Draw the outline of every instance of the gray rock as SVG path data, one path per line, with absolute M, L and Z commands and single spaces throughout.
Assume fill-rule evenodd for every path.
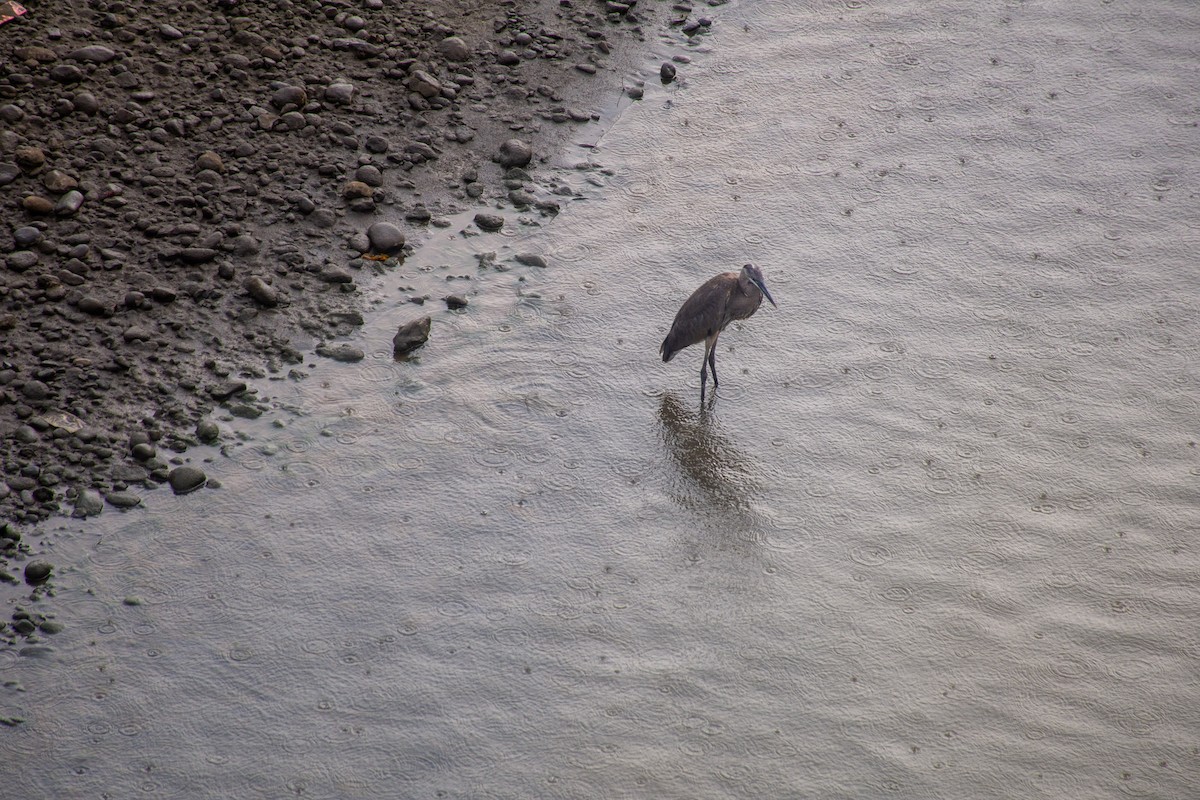
M 198 247 L 189 247 L 180 251 L 179 256 L 182 261 L 188 264 L 199 264 L 206 263 L 214 259 L 218 253 L 214 248 Z
M 280 301 L 279 292 L 259 276 L 252 276 L 245 281 L 244 288 L 251 298 L 260 305 L 269 308 L 273 308 L 279 305 Z
M 518 139 L 513 138 L 506 141 L 501 145 L 497 154 L 495 160 L 505 167 L 523 167 L 531 162 L 533 154 L 531 145 Z
M 168 479 L 173 491 L 177 495 L 187 494 L 204 486 L 207 481 L 207 477 L 203 471 L 196 467 L 185 465 L 171 470 Z
M 16 272 L 23 272 L 38 263 L 39 257 L 36 252 L 27 250 L 22 250 L 9 254 L 6 259 L 6 262 L 9 269 Z
M 97 316 L 107 316 L 111 314 L 112 310 L 108 304 L 93 296 L 88 295 L 81 298 L 77 304 L 77 308 L 81 311 L 90 315 Z
M 129 492 L 123 491 L 115 491 L 108 493 L 105 497 L 105 501 L 116 508 L 125 509 L 133 508 L 141 505 L 142 501 L 140 497 Z
M 426 98 L 431 98 L 441 95 L 443 87 L 440 82 L 432 75 L 422 70 L 415 70 L 410 76 L 407 83 L 408 88 Z
M 227 400 L 235 395 L 239 395 L 247 391 L 248 386 L 244 381 L 230 380 L 208 388 L 208 394 L 216 400 L 221 401 Z
M 513 190 L 508 193 L 508 199 L 514 206 L 521 207 L 527 207 L 533 205 L 535 202 L 533 195 L 522 190 Z
M 439 153 L 429 145 L 422 142 L 413 142 L 405 146 L 405 152 L 417 156 L 426 161 L 435 160 L 439 158 Z
M 371 250 L 377 253 L 395 254 L 401 250 L 405 243 L 405 235 L 396 225 L 386 222 L 377 222 L 369 227 L 367 233 Z
M 21 175 L 21 169 L 15 164 L 7 162 L 0 164 L 0 186 L 8 185 Z
M 467 307 L 469 303 L 468 299 L 464 295 L 458 294 L 450 294 L 445 297 L 444 300 L 448 308 L 453 310 Z
M 81 82 L 85 78 L 85 74 L 77 66 L 61 64 L 53 67 L 49 73 L 49 77 L 55 81 L 64 84 L 68 84 Z
M 663 62 L 660 68 L 660 79 L 663 84 L 668 84 L 674 80 L 676 76 L 676 67 L 669 62 Z
M 112 468 L 110 475 L 113 480 L 128 484 L 144 482 L 149 476 L 148 470 L 143 466 L 131 464 L 118 464 Z
M 432 216 L 431 212 L 423 206 L 419 206 L 405 212 L 405 220 L 421 224 L 427 223 L 431 220 Z
M 38 401 L 48 398 L 52 392 L 49 386 L 45 383 L 39 380 L 29 380 L 24 383 L 21 390 L 24 397 L 30 400 Z
M 98 515 L 102 513 L 104 502 L 100 494 L 91 488 L 79 490 L 75 500 L 73 516 L 79 518 L 84 518 Z
M 154 445 L 148 442 L 139 442 L 131 447 L 131 455 L 138 461 L 144 462 L 156 456 L 156 449 Z
M 25 444 L 31 444 L 39 441 L 39 436 L 35 429 L 28 425 L 23 424 L 18 426 L 13 433 L 14 438 L 19 442 Z
M 25 581 L 30 584 L 36 584 L 44 582 L 50 577 L 53 567 L 49 562 L 39 560 L 28 563 L 24 570 Z
M 270 100 L 271 104 L 278 109 L 283 110 L 290 106 L 301 108 L 308 103 L 307 94 L 304 88 L 299 86 L 283 86 L 275 91 L 272 95 Z
M 236 403 L 229 406 L 229 413 L 236 417 L 246 419 L 256 419 L 262 415 L 263 409 L 249 403 Z
M 317 354 L 336 361 L 349 363 L 360 361 L 365 357 L 365 353 L 362 349 L 344 344 L 335 346 L 321 345 L 316 348 Z
M 154 338 L 154 334 L 148 329 L 144 327 L 136 325 L 132 325 L 124 330 L 122 336 L 124 341 L 128 343 L 139 341 L 148 341 Z
M 100 104 L 97 98 L 92 92 L 86 91 L 80 91 L 72 98 L 72 102 L 76 110 L 82 113 L 90 116 L 99 112 L 100 108 Z
M 112 60 L 117 57 L 117 53 L 111 48 L 101 45 L 91 45 L 79 48 L 69 53 L 66 58 L 73 60 L 95 63 L 105 63 Z
M 547 262 L 543 256 L 531 253 L 517 253 L 514 259 L 519 263 L 529 266 L 541 267 L 544 268 L 548 266 Z
M 499 215 L 482 212 L 475 214 L 474 220 L 475 224 L 481 229 L 485 231 L 493 232 L 501 230 L 504 224 L 504 218 Z
M 47 190 L 56 194 L 61 194 L 78 187 L 78 181 L 74 178 L 62 171 L 57 169 L 52 169 L 44 173 L 42 177 L 43 184 Z
M 32 173 L 41 168 L 45 163 L 46 158 L 45 153 L 41 148 L 34 146 L 23 146 L 17 148 L 14 152 L 15 161 L 24 171 Z
M 78 212 L 84 201 L 84 195 L 77 190 L 72 190 L 65 193 L 54 206 L 54 212 L 60 216 L 68 216 L 73 215 Z
M 228 246 L 236 256 L 248 256 L 256 254 L 261 250 L 261 244 L 258 239 L 249 234 L 242 234 L 230 240 Z
M 496 62 L 500 65 L 505 66 L 514 66 L 520 64 L 521 60 L 519 56 L 512 50 L 502 50 L 497 56 Z
M 431 322 L 431 316 L 425 316 L 400 326 L 397 333 L 393 338 L 394 356 L 399 357 L 405 355 L 428 340 L 430 334 Z
M 324 91 L 324 99 L 328 102 L 340 105 L 346 105 L 352 102 L 355 91 L 355 87 L 352 84 L 344 82 L 337 82 L 326 87 Z
M 308 220 L 316 227 L 324 229 L 332 228 L 337 222 L 337 217 L 332 210 L 324 208 L 318 208 L 308 216 Z
M 202 153 L 197 157 L 194 166 L 197 171 L 207 170 L 211 170 L 218 173 L 224 172 L 224 167 L 223 160 L 219 154 L 210 150 Z
M 220 429 L 216 423 L 208 419 L 204 419 L 199 422 L 196 427 L 196 435 L 199 440 L 204 443 L 211 443 L 216 441 L 220 435 Z
M 457 36 L 451 36 L 442 40 L 437 47 L 439 53 L 446 59 L 453 62 L 461 62 L 468 61 L 471 56 L 471 52 L 464 40 Z
M 322 281 L 332 284 L 350 284 L 354 282 L 354 277 L 349 271 L 339 268 L 331 267 L 322 270 L 319 275 Z
M 371 164 L 367 164 L 359 167 L 355 172 L 355 178 L 371 187 L 376 188 L 383 186 L 384 181 L 382 173 L 379 168 Z
M 37 487 L 37 480 L 33 477 L 22 475 L 14 475 L 6 479 L 7 486 L 13 491 L 22 492 L 31 490 Z

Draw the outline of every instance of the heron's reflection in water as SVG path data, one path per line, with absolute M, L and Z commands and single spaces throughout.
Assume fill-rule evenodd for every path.
M 719 422 L 706 410 L 695 411 L 685 405 L 671 392 L 663 396 L 659 411 L 662 435 L 668 454 L 678 467 L 681 479 L 671 483 L 671 497 L 682 506 L 711 519 L 714 512 L 719 512 L 717 520 L 744 533 L 756 527 L 757 518 L 750 501 L 758 490 L 749 459 L 721 432 Z

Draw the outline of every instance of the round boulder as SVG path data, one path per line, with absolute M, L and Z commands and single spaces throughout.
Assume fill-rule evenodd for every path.
M 355 91 L 355 87 L 351 84 L 343 82 L 337 82 L 331 84 L 324 89 L 324 99 L 328 102 L 340 105 L 346 105 L 352 102 Z
M 271 103 L 275 108 L 283 110 L 291 106 L 298 108 L 305 106 L 308 102 L 306 90 L 302 87 L 298 86 L 283 86 L 275 91 L 271 97 Z
M 45 561 L 38 560 L 28 563 L 24 570 L 25 581 L 30 584 L 38 584 L 48 580 L 53 568 L 51 564 Z
M 503 167 L 523 167 L 531 162 L 533 154 L 531 145 L 516 138 L 505 141 L 501 146 L 495 158 Z
M 199 422 L 196 427 L 196 434 L 200 441 L 206 443 L 210 444 L 218 440 L 220 433 L 220 429 L 216 423 L 208 419 L 204 419 Z
M 474 220 L 475 224 L 481 229 L 485 231 L 493 232 L 501 230 L 504 224 L 504 219 L 502 216 L 490 213 L 480 212 L 475 215 Z
M 439 53 L 446 59 L 453 62 L 463 62 L 469 60 L 471 56 L 471 52 L 464 40 L 457 36 L 451 36 L 442 40 L 437 47 Z
M 180 495 L 189 493 L 203 487 L 207 481 L 207 477 L 203 471 L 195 467 L 184 465 L 171 470 L 167 478 L 175 494 Z
M 371 251 L 377 253 L 395 255 L 402 249 L 405 243 L 405 235 L 396 225 L 386 222 L 377 222 L 370 226 L 367 233 Z

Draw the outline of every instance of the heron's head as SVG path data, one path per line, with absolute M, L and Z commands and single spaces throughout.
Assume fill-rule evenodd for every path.
M 742 274 L 746 276 L 763 294 L 771 303 L 773 306 L 777 306 L 765 284 L 762 273 L 755 265 L 747 263 L 742 267 Z

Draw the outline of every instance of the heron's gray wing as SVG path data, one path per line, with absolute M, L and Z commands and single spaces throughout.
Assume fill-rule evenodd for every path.
M 718 275 L 701 285 L 684 303 L 676 315 L 671 328 L 660 349 L 664 356 L 667 361 L 675 352 L 701 341 L 722 329 L 728 321 L 727 310 L 730 294 L 737 286 L 737 273 L 728 272 Z

